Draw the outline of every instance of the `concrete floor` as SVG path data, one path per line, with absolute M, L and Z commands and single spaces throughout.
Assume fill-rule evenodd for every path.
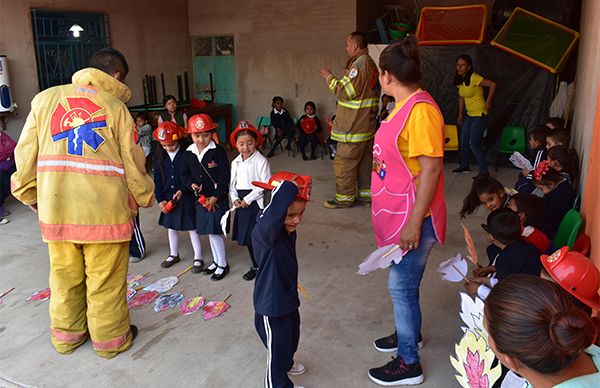
M 229 241 L 226 246 L 231 269 L 231 274 L 219 283 L 201 275 L 185 274 L 174 290 L 189 296 L 200 293 L 208 299 L 222 299 L 231 293 L 231 309 L 218 319 L 204 322 L 200 314 L 182 316 L 176 311 L 155 313 L 150 305 L 131 312 L 133 322 L 141 330 L 131 349 L 111 360 L 105 360 L 96 356 L 89 341 L 69 356 L 56 354 L 49 340 L 48 302 L 25 302 L 29 295 L 48 286 L 48 262 L 46 245 L 42 243 L 35 215 L 12 198 L 5 204 L 12 213 L 10 224 L 0 226 L 0 292 L 12 287 L 17 288 L 4 298 L 0 307 L 0 387 L 167 387 L 261 387 L 266 363 L 266 352 L 253 329 L 252 284 L 240 278 L 250 265 L 246 250 Z M 381 270 L 366 276 L 355 275 L 358 264 L 374 248 L 369 208 L 357 207 L 346 210 L 325 210 L 320 203 L 333 193 L 331 164 L 328 159 L 306 162 L 279 154 L 271 160 L 273 171 L 288 169 L 313 175 L 314 181 L 313 199 L 307 209 L 304 223 L 300 227 L 297 247 L 300 264 L 300 280 L 312 297 L 301 300 L 301 339 L 296 359 L 306 365 L 307 373 L 294 379 L 295 383 L 309 387 L 374 387 L 366 375 L 369 368 L 381 366 L 390 360 L 390 354 L 377 353 L 372 344 L 373 339 L 392 333 L 393 328 L 392 309 L 386 286 L 387 271 Z M 449 172 L 457 165 L 446 163 L 446 191 L 449 215 L 447 243 L 444 247 L 436 246 L 432 252 L 421 289 L 425 346 L 420 355 L 426 379 L 422 387 L 458 387 L 448 358 L 461 335 L 458 316 L 461 285 L 441 281 L 436 271 L 437 264 L 460 251 L 467 253 L 457 215 L 474 173 L 456 175 Z M 169 254 L 166 231 L 157 225 L 158 209 L 154 207 L 141 212 L 142 227 L 147 243 L 148 256 L 142 262 L 130 265 L 130 275 L 150 272 L 149 279 L 156 279 L 176 273 L 191 264 L 191 245 L 187 237 L 182 235 L 179 251 L 186 260 L 167 270 L 158 265 Z M 482 254 L 486 243 L 479 225 L 485 216 L 485 210 L 467 219 Z M 498 174 L 503 182 L 511 184 L 515 170 L 501 170 Z M 209 242 L 202 240 L 205 257 L 210 263 Z

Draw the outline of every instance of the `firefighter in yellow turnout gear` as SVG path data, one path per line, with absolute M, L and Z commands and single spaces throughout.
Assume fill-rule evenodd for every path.
M 320 73 L 337 99 L 336 115 L 331 134 L 332 140 L 338 141 L 336 154 L 333 164 L 336 183 L 336 190 L 334 200 L 324 201 L 325 208 L 346 208 L 351 206 L 356 202 L 369 204 L 371 199 L 370 184 L 372 161 L 372 150 L 373 140 L 376 129 L 376 119 L 379 103 L 378 97 L 374 91 L 378 78 L 377 66 L 368 54 L 366 37 L 363 33 L 355 32 L 348 36 L 346 43 L 346 51 L 349 58 L 346 64 L 344 77 L 337 79 L 328 68 L 321 69 Z
M 94 350 L 102 357 L 111 358 L 130 347 L 137 328 L 131 326 L 126 297 L 126 280 L 128 265 L 128 246 L 133 229 L 133 219 L 138 207 L 152 205 L 154 184 L 146 173 L 144 151 L 134 143 L 134 122 L 124 103 L 131 97 L 131 90 L 122 82 L 129 69 L 121 53 L 112 49 L 103 49 L 93 55 L 89 67 L 74 73 L 71 84 L 49 88 L 35 97 L 15 151 L 16 170 L 11 179 L 12 192 L 17 199 L 37 211 L 43 239 L 48 245 L 50 261 L 49 283 L 51 291 L 49 312 L 52 344 L 59 353 L 71 353 L 90 336 Z

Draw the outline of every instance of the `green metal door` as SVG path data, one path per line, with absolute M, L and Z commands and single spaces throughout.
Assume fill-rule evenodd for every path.
M 207 100 L 211 100 L 211 93 L 210 76 L 212 73 L 215 102 L 218 104 L 233 104 L 233 118 L 234 126 L 237 121 L 237 88 L 235 59 L 233 47 L 233 37 L 204 37 L 193 39 L 194 50 L 195 96 L 200 99 Z M 224 123 L 220 119 L 219 126 L 219 134 L 220 138 L 225 138 L 224 127 Z

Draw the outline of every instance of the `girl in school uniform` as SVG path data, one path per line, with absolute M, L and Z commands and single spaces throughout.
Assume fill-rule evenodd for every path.
M 252 264 L 249 271 L 243 275 L 243 279 L 250 281 L 255 278 L 258 266 L 254 256 L 251 237 L 252 231 L 256 223 L 256 218 L 260 210 L 265 208 L 263 199 L 264 189 L 252 185 L 253 181 L 267 182 L 271 176 L 270 166 L 267 160 L 257 149 L 263 142 L 262 134 L 247 121 L 241 120 L 231 135 L 230 140 L 231 145 L 238 150 L 239 154 L 231 163 L 231 176 L 229 193 L 232 204 L 237 208 L 233 225 L 232 239 L 242 246 L 246 246 L 250 256 Z
M 167 229 L 169 242 L 170 254 L 160 265 L 164 268 L 168 268 L 181 260 L 178 249 L 178 231 L 188 231 L 194 252 L 194 260 L 202 261 L 200 239 L 196 232 L 195 213 L 195 201 L 193 191 L 184 185 L 181 177 L 184 164 L 184 157 L 187 140 L 185 136 L 185 129 L 172 122 L 168 121 L 160 124 L 153 133 L 154 139 L 159 143 L 155 150 L 154 167 L 155 196 L 161 211 L 158 223 Z
M 215 130 L 217 126 L 207 114 L 199 114 L 191 117 L 188 123 L 187 133 L 191 133 L 193 143 L 187 148 L 186 157 L 186 167 L 183 174 L 185 185 L 196 193 L 198 200 L 196 204 L 196 232 L 200 235 L 208 235 L 214 262 L 204 269 L 204 262 L 200 259 L 194 260 L 193 273 L 202 273 L 206 275 L 212 275 L 211 279 L 217 281 L 222 279 L 229 273 L 229 267 L 227 263 L 223 234 L 220 224 L 220 220 L 229 207 L 227 197 L 229 190 L 230 173 L 228 160 L 225 149 L 218 144 Z

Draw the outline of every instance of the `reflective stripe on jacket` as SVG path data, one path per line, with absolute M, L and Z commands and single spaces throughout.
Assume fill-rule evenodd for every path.
M 337 99 L 336 116 L 331 134 L 333 140 L 344 142 L 361 142 L 373 139 L 376 128 L 376 116 L 378 112 L 379 100 L 373 89 L 377 80 L 377 67 L 365 50 L 357 56 L 348 60 L 345 69 L 345 74 L 340 80 L 332 76 L 328 77 L 327 82 L 329 89 L 335 94 Z

